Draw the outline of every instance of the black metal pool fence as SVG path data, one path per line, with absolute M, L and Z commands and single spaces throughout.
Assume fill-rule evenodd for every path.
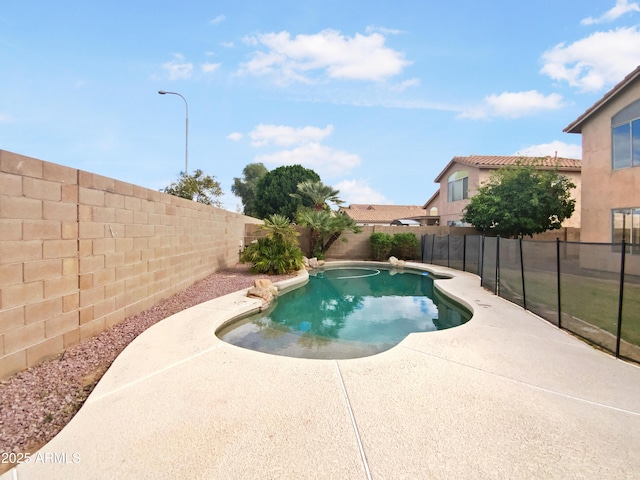
M 448 267 L 476 274 L 481 277 L 481 286 L 506 299 L 534 313 L 560 328 L 565 329 L 620 358 L 640 362 L 640 256 L 637 246 L 626 243 L 609 244 L 557 241 L 540 241 L 471 235 L 427 235 L 421 238 L 422 262 Z

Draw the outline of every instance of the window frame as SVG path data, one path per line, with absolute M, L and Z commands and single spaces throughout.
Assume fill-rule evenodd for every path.
M 624 240 L 626 244 L 630 247 L 630 252 L 634 250 L 637 251 L 640 249 L 640 207 L 632 207 L 628 208 L 619 208 L 611 210 L 611 238 L 613 244 L 620 244 Z M 617 221 L 616 214 L 621 216 Z M 617 226 L 621 221 L 621 227 Z
M 618 170 L 633 167 L 640 166 L 640 100 L 636 100 L 611 117 L 611 166 L 612 170 Z
M 447 203 L 468 199 L 468 177 L 469 179 L 468 171 L 462 170 L 454 173 L 448 177 L 447 186 Z M 455 196 L 456 190 L 457 190 L 462 190 Z

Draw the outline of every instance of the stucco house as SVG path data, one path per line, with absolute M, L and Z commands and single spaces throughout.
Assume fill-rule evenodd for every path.
M 422 207 L 431 215 L 439 215 L 439 224 L 453 226 L 468 226 L 461 222 L 463 209 L 468 205 L 469 199 L 475 195 L 479 186 L 489 179 L 490 173 L 502 167 L 515 165 L 519 162 L 523 163 L 534 162 L 540 169 L 549 170 L 556 169 L 575 184 L 576 188 L 572 190 L 572 197 L 577 201 L 573 216 L 563 222 L 563 227 L 580 227 L 581 221 L 581 160 L 557 157 L 489 156 L 472 155 L 470 156 L 456 156 L 449 162 L 436 178 L 434 182 L 439 183 L 439 188 Z
M 378 225 L 406 225 L 404 226 L 435 224 L 435 219 L 429 219 L 426 212 L 422 207 L 415 205 L 386 205 L 364 204 L 351 204 L 347 207 L 340 207 L 338 212 L 350 216 L 359 226 Z
M 565 128 L 564 132 L 582 134 L 582 181 L 583 187 L 581 237 L 582 242 L 618 243 L 624 240 L 632 245 L 630 249 L 631 253 L 640 252 L 640 67 L 638 67 L 569 125 Z

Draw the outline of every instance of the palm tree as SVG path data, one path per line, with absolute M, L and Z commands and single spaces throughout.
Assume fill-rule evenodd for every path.
M 309 250 L 308 255 L 322 258 L 331 246 L 341 235 L 344 231 L 349 230 L 358 234 L 361 230 L 349 216 L 328 210 L 321 210 L 301 209 L 298 213 L 297 220 L 299 224 L 310 228 Z
M 338 206 L 342 204 L 342 200 L 338 197 L 339 191 L 329 186 L 325 185 L 320 181 L 304 181 L 297 185 L 298 192 L 290 194 L 292 197 L 300 199 L 304 205 L 309 207 L 316 211 L 327 210 L 329 209 L 328 201 Z
M 296 244 L 299 233 L 296 231 L 294 226 L 286 216 L 278 214 L 273 214 L 264 220 L 264 224 L 260 227 L 267 232 L 267 237 L 278 242 L 289 244 Z

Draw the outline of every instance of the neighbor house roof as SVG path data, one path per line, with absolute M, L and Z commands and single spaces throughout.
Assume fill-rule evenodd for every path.
M 347 214 L 358 223 L 390 223 L 396 219 L 405 219 L 415 217 L 422 217 L 426 216 L 426 210 L 419 206 L 413 205 L 409 206 L 403 205 L 383 205 L 361 204 L 352 204 L 347 207 L 340 207 L 340 212 Z
M 422 208 L 426 209 L 425 210 L 430 208 L 429 205 L 436 200 L 439 199 L 439 195 L 440 193 L 439 188 L 426 202 L 423 206 Z
M 507 166 L 517 165 L 518 163 L 537 162 L 541 169 L 552 169 L 556 168 L 562 171 L 581 171 L 581 161 L 578 159 L 572 159 L 554 156 L 538 157 L 514 156 L 490 156 L 472 155 L 467 157 L 458 156 L 453 158 L 440 173 L 435 180 L 436 184 L 440 182 L 442 177 L 454 163 L 464 164 L 481 169 L 496 169 Z
M 584 122 L 597 112 L 613 97 L 640 76 L 640 65 L 636 69 L 629 74 L 609 91 L 599 100 L 589 108 L 573 122 L 564 129 L 563 132 L 568 133 L 581 133 Z

